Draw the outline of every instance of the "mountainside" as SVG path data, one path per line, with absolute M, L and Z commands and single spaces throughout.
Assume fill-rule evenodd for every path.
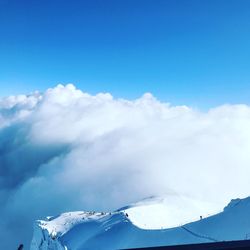
M 179 199 L 172 197 L 170 200 L 165 198 L 150 198 L 143 201 L 110 213 L 84 212 L 75 212 L 65 213 L 56 217 L 50 217 L 45 220 L 37 221 L 34 227 L 34 233 L 31 245 L 31 250 L 56 250 L 111 249 L 117 249 L 139 247 L 169 245 L 222 241 L 227 240 L 242 240 L 250 237 L 250 198 L 232 200 L 220 213 L 198 220 L 206 205 L 206 212 L 213 212 L 213 207 L 206 204 L 183 198 Z M 177 204 L 180 209 L 175 210 Z

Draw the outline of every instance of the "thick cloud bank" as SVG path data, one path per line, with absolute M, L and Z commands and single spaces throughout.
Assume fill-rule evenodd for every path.
M 18 243 L 24 242 L 27 246 L 31 237 L 33 221 L 44 216 L 71 210 L 111 210 L 151 195 L 182 194 L 217 203 L 223 203 L 235 197 L 241 197 L 250 195 L 250 107 L 246 105 L 229 105 L 221 106 L 204 113 L 192 109 L 185 106 L 172 106 L 166 103 L 161 103 L 149 93 L 134 101 L 115 99 L 109 94 L 101 93 L 93 96 L 76 89 L 73 85 L 59 86 L 49 89 L 43 94 L 36 93 L 29 95 L 13 96 L 0 100 L 0 212 L 1 216 L 0 229 L 0 249 L 15 249 Z

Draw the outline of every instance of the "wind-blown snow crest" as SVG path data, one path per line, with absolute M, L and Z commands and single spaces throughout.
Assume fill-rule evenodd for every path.
M 144 229 L 165 229 L 180 226 L 189 222 L 194 221 L 200 219 L 200 216 L 205 217 L 214 214 L 218 212 L 217 205 L 209 202 L 192 199 L 188 197 L 182 196 L 170 195 L 165 197 L 152 197 L 139 202 L 127 207 L 124 211 L 128 216 L 133 224 L 138 227 Z

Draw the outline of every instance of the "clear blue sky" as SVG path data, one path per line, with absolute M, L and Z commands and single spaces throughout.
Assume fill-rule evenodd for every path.
M 0 96 L 28 92 L 36 89 L 41 90 L 54 86 L 58 83 L 73 83 L 80 88 L 91 93 L 101 92 L 110 92 L 115 96 L 127 98 L 135 98 L 146 92 L 151 92 L 161 100 L 171 102 L 175 104 L 187 104 L 200 107 L 209 107 L 224 103 L 250 103 L 250 0 L 101 0 L 0 0 Z

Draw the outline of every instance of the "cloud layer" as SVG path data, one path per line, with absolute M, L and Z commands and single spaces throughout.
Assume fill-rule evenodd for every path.
M 250 107 L 246 105 L 224 105 L 203 113 L 185 106 L 174 106 L 160 102 L 148 93 L 136 100 L 115 99 L 109 94 L 102 93 L 92 96 L 77 89 L 72 85 L 58 86 L 42 94 L 38 93 L 27 95 L 13 96 L 0 100 L 0 212 L 1 216 L 0 229 L 0 249 L 15 249 L 18 243 L 24 242 L 28 246 L 32 233 L 32 225 L 34 221 L 47 215 L 73 210 L 111 210 L 151 195 L 179 194 L 188 195 L 198 199 L 204 199 L 218 204 L 225 203 L 232 198 L 248 196 L 250 192 Z

